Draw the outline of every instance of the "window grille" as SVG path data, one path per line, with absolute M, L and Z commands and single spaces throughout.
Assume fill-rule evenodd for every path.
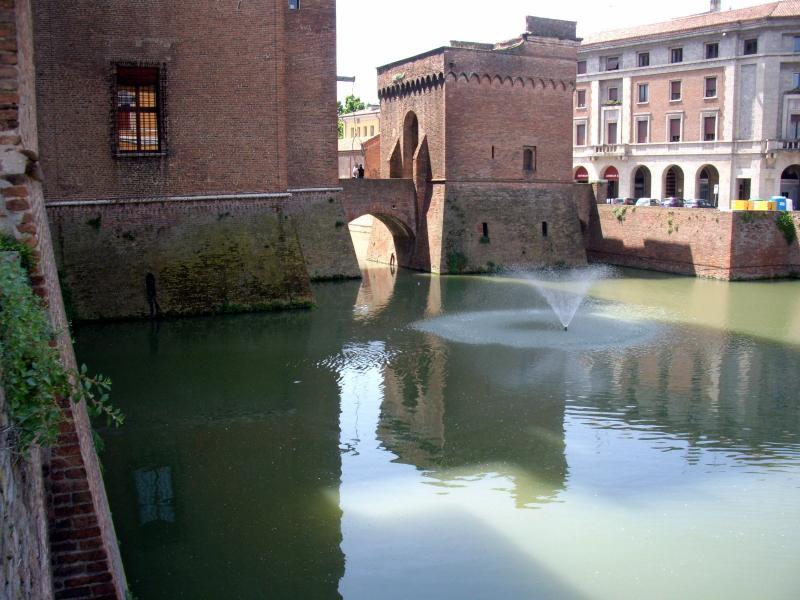
M 161 153 L 162 146 L 159 89 L 159 69 L 154 67 L 127 67 L 121 66 L 117 68 L 116 87 L 116 132 L 117 150 L 120 154 L 133 153 Z

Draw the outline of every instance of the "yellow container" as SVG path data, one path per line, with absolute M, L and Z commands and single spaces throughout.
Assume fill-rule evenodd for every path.
M 733 200 L 731 208 L 735 211 L 740 210 L 738 211 L 743 211 L 750 210 L 750 200 Z
M 769 206 L 770 204 L 769 200 L 753 200 L 753 210 L 770 210 Z

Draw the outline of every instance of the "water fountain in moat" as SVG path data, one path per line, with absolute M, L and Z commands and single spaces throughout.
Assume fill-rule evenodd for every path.
M 535 288 L 549 306 L 496 310 L 477 310 L 447 314 L 415 323 L 413 328 L 454 342 L 481 345 L 494 344 L 519 348 L 544 348 L 568 351 L 581 351 L 590 349 L 627 347 L 650 342 L 660 329 L 652 320 L 652 316 L 641 307 L 596 301 L 580 310 L 593 284 L 614 275 L 614 270 L 604 265 L 572 268 L 550 268 L 533 271 L 509 271 L 503 276 L 490 278 L 498 285 L 497 294 L 504 297 L 503 285 L 527 285 Z
M 542 297 L 546 300 L 566 331 L 569 327 L 592 285 L 597 281 L 611 274 L 611 269 L 605 266 L 596 265 L 569 269 L 565 268 L 547 268 L 532 272 L 528 271 L 513 273 L 517 276 L 532 284 Z

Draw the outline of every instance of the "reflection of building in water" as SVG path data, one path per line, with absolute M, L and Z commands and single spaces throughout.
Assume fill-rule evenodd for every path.
M 437 316 L 442 312 L 442 281 L 441 277 L 435 276 L 430 276 L 429 281 L 428 296 L 425 313 L 425 317 L 429 318 Z
M 397 271 L 386 268 L 367 268 L 362 271 L 362 280 L 354 309 L 355 317 L 372 317 L 376 316 L 388 305 L 392 298 L 395 286 Z
M 603 427 L 616 420 L 626 421 L 627 426 L 649 432 L 651 443 L 670 446 L 675 438 L 687 441 L 690 448 L 689 460 L 693 463 L 700 455 L 690 450 L 695 447 L 733 450 L 731 455 L 745 460 L 779 453 L 788 446 L 798 448 L 800 425 L 800 401 L 796 393 L 798 374 L 787 372 L 786 366 L 800 363 L 800 351 L 795 347 L 781 344 L 753 343 L 748 339 L 709 329 L 672 335 L 670 343 L 650 347 L 647 352 L 629 352 L 617 359 L 610 353 L 596 353 L 587 362 L 592 384 L 591 394 L 592 424 Z
M 424 335 L 424 342 L 417 345 L 414 352 L 401 353 L 385 370 L 385 393 L 377 435 L 388 450 L 396 454 L 399 460 L 427 471 L 429 476 L 446 484 L 464 477 L 498 474 L 510 478 L 515 486 L 510 492 L 519 507 L 550 501 L 563 488 L 567 468 L 563 428 L 564 390 L 553 393 L 531 394 L 531 368 L 541 361 L 547 361 L 546 354 L 496 346 L 489 354 L 483 346 L 447 345 L 434 336 Z M 550 376 L 562 382 L 558 363 Z
M 164 521 L 170 523 L 175 522 L 175 512 L 171 473 L 170 467 L 161 467 L 157 468 L 141 468 L 133 472 L 138 499 L 140 520 L 141 525 L 156 521 Z
M 338 582 L 344 571 L 338 490 L 342 465 L 338 444 L 338 392 L 333 374 L 315 366 L 339 341 L 323 331 L 331 328 L 322 309 L 311 313 L 287 315 L 277 320 L 264 315 L 243 316 L 224 321 L 196 320 L 162 323 L 159 335 L 160 352 L 156 357 L 147 352 L 151 331 L 148 323 L 130 327 L 129 347 L 140 352 L 120 359 L 124 366 L 115 382 L 127 416 L 126 428 L 114 433 L 105 455 L 107 485 L 126 568 L 141 598 L 337 598 Z M 148 381 L 147 394 L 141 394 L 141 381 Z M 309 360 L 286 363 L 301 355 Z M 356 291 L 348 284 L 339 291 Z

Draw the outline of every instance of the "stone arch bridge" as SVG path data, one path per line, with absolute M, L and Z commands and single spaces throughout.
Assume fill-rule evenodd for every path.
M 348 222 L 368 214 L 382 222 L 391 233 L 394 240 L 397 264 L 403 267 L 420 268 L 416 250 L 420 229 L 420 218 L 418 214 L 416 190 L 413 179 L 341 179 L 340 184 L 343 189 L 342 204 Z

